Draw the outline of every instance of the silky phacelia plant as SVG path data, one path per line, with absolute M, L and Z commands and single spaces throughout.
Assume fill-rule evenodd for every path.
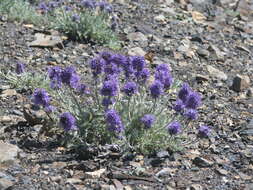
M 36 89 L 34 93 L 34 103 L 43 107 L 55 120 L 64 132 L 72 138 L 67 138 L 70 143 L 78 144 L 83 143 L 87 144 L 92 143 L 104 144 L 109 143 L 117 143 L 121 145 L 124 150 L 136 150 L 144 153 L 148 153 L 162 149 L 176 147 L 181 144 L 181 139 L 187 137 L 187 132 L 192 132 L 198 117 L 198 108 L 201 104 L 201 97 L 199 93 L 191 89 L 188 83 L 184 83 L 180 86 L 178 82 L 173 79 L 169 65 L 164 63 L 156 66 L 155 70 L 151 70 L 143 56 L 129 56 L 108 52 L 102 52 L 96 57 L 90 60 L 87 64 L 90 70 L 87 74 L 83 75 L 78 74 L 78 71 L 72 66 L 68 66 L 64 68 L 57 66 L 48 69 L 48 77 L 50 80 L 50 86 L 54 93 L 50 96 L 44 89 Z M 196 132 L 196 136 L 203 137 L 208 137 L 210 134 L 210 128 L 206 126 L 201 126 Z M 176 87 L 180 88 L 176 94 Z

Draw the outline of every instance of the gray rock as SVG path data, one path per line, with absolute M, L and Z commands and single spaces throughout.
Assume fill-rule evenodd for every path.
M 198 74 L 196 76 L 196 80 L 199 82 L 208 81 L 209 79 L 207 76 Z
M 222 61 L 224 60 L 225 53 L 220 50 L 220 49 L 213 45 L 210 45 L 208 49 L 209 51 L 213 53 L 213 57 L 210 58 L 212 59 Z
M 143 56 L 147 53 L 141 48 L 139 47 L 135 47 L 130 49 L 129 48 L 128 55 L 133 56 Z
M 221 80 L 225 80 L 223 81 L 227 80 L 228 77 L 227 76 L 225 73 L 217 69 L 212 66 L 208 65 L 207 68 L 207 70 L 211 76 Z
M 36 32 L 35 37 L 37 39 L 32 42 L 28 43 L 28 46 L 33 47 L 54 47 L 60 44 L 62 44 L 62 40 L 60 36 L 50 35 L 46 35 L 41 33 L 37 33 Z
M 249 97 L 253 97 L 253 88 L 249 88 L 247 91 L 247 96 Z
M 169 151 L 161 151 L 157 153 L 157 157 L 160 158 L 165 158 L 170 156 L 168 152 Z
M 159 15 L 154 17 L 155 21 L 160 22 L 164 22 L 166 19 L 167 18 L 163 15 Z
M 203 57 L 208 57 L 209 55 L 209 51 L 201 48 L 197 49 L 198 56 L 199 55 Z
M 12 186 L 13 186 L 14 183 L 13 182 L 9 180 L 4 178 L 0 178 L 0 188 L 1 190 L 5 190 Z
M 127 36 L 128 39 L 132 42 L 138 42 L 143 46 L 147 46 L 148 42 L 148 40 L 146 36 L 140 32 L 136 32 L 132 33 L 129 33 Z
M 193 161 L 194 164 L 200 167 L 210 167 L 215 163 L 211 161 L 203 158 L 201 157 L 196 157 Z
M 248 76 L 244 75 L 238 75 L 240 74 L 236 75 L 236 77 L 234 77 L 232 87 L 231 87 L 234 91 L 239 92 L 249 87 L 250 85 L 250 78 Z
M 0 163 L 7 162 L 11 162 L 15 160 L 17 156 L 18 152 L 20 152 L 20 150 L 17 146 L 7 143 L 6 143 L 2 141 L 0 141 Z
M 199 184 L 193 184 L 190 186 L 190 190 L 202 190 L 203 189 L 201 185 Z

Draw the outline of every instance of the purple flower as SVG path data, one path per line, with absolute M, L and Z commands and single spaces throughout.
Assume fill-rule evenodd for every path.
M 110 62 L 111 58 L 113 55 L 113 53 L 109 52 L 101 52 L 100 55 L 102 58 L 108 62 Z
M 102 1 L 98 3 L 98 5 L 100 8 L 100 9 L 105 11 L 109 13 L 113 12 L 112 11 L 112 6 L 108 3 L 104 1 Z
M 157 98 L 164 93 L 163 85 L 159 80 L 155 80 L 154 82 L 150 87 L 151 96 L 154 98 Z
M 77 88 L 78 91 L 81 95 L 88 94 L 90 93 L 86 85 L 84 84 L 79 84 L 79 86 Z
M 163 84 L 165 89 L 169 89 L 171 86 L 173 82 L 173 79 L 169 73 L 168 76 L 165 77 L 164 80 Z
M 155 116 L 151 114 L 147 114 L 145 115 L 141 118 L 141 122 L 143 123 L 146 128 L 151 128 L 152 125 L 155 121 Z
M 189 94 L 185 103 L 186 108 L 195 109 L 201 104 L 201 98 L 199 93 L 195 92 L 190 92 L 190 94 Z
M 44 12 L 46 13 L 47 12 L 50 10 L 46 3 L 45 2 L 41 2 L 38 6 L 38 10 L 39 9 Z
M 209 126 L 208 126 L 203 125 L 199 127 L 198 134 L 200 137 L 208 137 L 210 135 L 211 129 L 210 130 Z
M 104 81 L 101 91 L 101 94 L 105 96 L 116 96 L 118 91 L 118 86 L 117 81 L 109 80 L 108 81 Z
M 60 116 L 60 123 L 61 127 L 63 127 L 65 131 L 68 131 L 77 129 L 76 124 L 75 126 L 76 121 L 75 117 L 70 113 L 68 112 L 64 112 L 66 113 L 62 113 Z
M 193 109 L 187 109 L 184 114 L 185 117 L 191 120 L 193 120 L 197 119 L 198 114 L 197 110 Z
M 25 65 L 23 63 L 19 62 L 17 62 L 16 67 L 16 73 L 19 74 L 23 73 L 25 70 Z
M 168 73 L 170 72 L 169 66 L 166 64 L 160 64 L 156 67 L 156 71 L 162 72 L 160 71 Z
M 131 96 L 137 92 L 137 84 L 134 82 L 127 82 L 124 86 L 122 90 L 127 96 Z
M 138 82 L 145 83 L 148 79 L 150 75 L 150 72 L 148 68 L 145 68 L 141 71 L 136 73 L 136 76 L 138 80 Z
M 131 56 L 130 59 L 132 65 L 134 69 L 138 72 L 143 70 L 146 65 L 146 62 L 144 57 L 142 56 Z
M 43 105 L 41 106 L 45 107 L 49 106 L 50 98 L 48 94 L 45 89 L 44 89 L 39 88 L 35 89 L 33 96 L 33 100 L 36 105 Z
M 72 15 L 72 21 L 75 22 L 79 22 L 80 20 L 80 16 L 79 15 L 75 13 L 75 14 Z
M 122 132 L 124 129 L 124 127 L 122 123 L 121 119 L 119 115 L 116 111 L 117 110 L 111 109 L 109 110 L 107 110 L 105 114 L 105 119 L 107 123 L 108 127 L 108 130 L 118 133 Z
M 169 89 L 173 81 L 173 79 L 169 71 L 169 68 L 167 64 L 161 64 L 157 66 L 155 74 L 155 79 L 160 81 L 164 86 L 165 89 Z
M 53 1 L 50 1 L 48 4 L 49 7 L 53 9 L 57 7 L 58 5 L 58 3 Z
M 66 67 L 62 72 L 61 77 L 63 83 L 68 85 L 73 88 L 77 88 L 79 85 L 80 78 L 77 74 L 75 68 L 71 66 L 68 66 L 70 67 Z
M 120 66 L 124 67 L 127 63 L 128 62 L 128 58 L 126 56 L 119 54 L 114 54 L 112 55 L 111 55 L 109 60 L 111 61 L 109 62 L 114 62 L 115 63 L 119 66 Z
M 44 108 L 45 112 L 49 113 L 53 112 L 56 108 L 54 106 L 50 105 L 49 105 Z
M 64 7 L 65 11 L 71 11 L 72 9 L 72 7 L 68 6 L 66 6 Z
M 97 6 L 96 5 L 95 1 L 91 0 L 85 0 L 81 1 L 82 6 L 86 7 L 87 8 L 93 9 Z
M 173 105 L 173 109 L 177 112 L 181 112 L 184 108 L 185 106 L 182 100 L 181 99 L 177 99 L 174 106 Z
M 55 88 L 60 88 L 61 86 L 62 81 L 61 79 L 61 75 L 62 69 L 60 67 L 56 66 L 54 67 L 50 67 L 48 70 L 48 74 L 50 79 L 51 79 L 50 83 L 50 87 L 54 89 Z
M 92 59 L 89 63 L 92 70 L 93 75 L 96 76 L 102 73 L 103 71 L 104 66 L 106 63 L 104 59 L 102 58 L 96 58 Z
M 191 91 L 190 87 L 189 86 L 187 83 L 184 83 L 181 88 L 178 94 L 178 98 L 182 100 L 183 102 L 184 103 L 185 103 L 188 97 L 188 96 Z
M 108 75 L 116 75 L 114 74 L 118 75 L 121 71 L 121 69 L 116 63 L 112 62 L 107 62 L 104 67 L 104 72 Z
M 181 132 L 181 124 L 179 122 L 175 121 L 171 122 L 167 127 L 168 131 L 171 135 L 173 135 L 177 134 Z
M 132 78 L 131 77 L 134 72 L 134 69 L 131 61 L 129 57 L 128 57 L 126 62 L 124 62 L 126 63 L 122 65 L 123 69 L 124 70 L 126 79 Z
M 114 103 L 114 100 L 111 98 L 103 98 L 102 103 L 103 106 L 107 108 Z

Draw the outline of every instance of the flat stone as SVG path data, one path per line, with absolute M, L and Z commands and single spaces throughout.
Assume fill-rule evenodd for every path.
M 145 56 L 146 52 L 141 48 L 139 47 L 136 47 L 129 49 L 128 54 L 130 56 Z
M 18 152 L 20 152 L 20 150 L 17 146 L 7 143 L 6 143 L 2 141 L 0 141 L 0 163 L 7 162 L 11 162 L 15 160 L 17 156 Z
M 68 183 L 73 184 L 78 184 L 82 183 L 82 180 L 81 180 L 77 178 L 69 178 L 65 181 Z
M 209 80 L 208 76 L 197 74 L 196 76 L 196 80 L 199 82 L 208 81 Z
M 148 40 L 146 36 L 140 32 L 132 32 L 134 33 L 129 33 L 127 36 L 128 39 L 132 41 L 147 41 Z
M 190 190 L 202 190 L 203 189 L 201 185 L 199 184 L 193 184 L 190 186 Z
M 208 57 L 210 53 L 208 52 L 210 51 L 200 48 L 198 48 L 197 51 L 198 55 L 202 56 L 203 57 Z
M 164 22 L 166 18 L 164 15 L 159 15 L 154 17 L 155 21 L 160 22 Z
M 0 188 L 1 190 L 5 190 L 12 186 L 13 186 L 14 183 L 13 182 L 9 180 L 4 178 L 0 178 Z
M 221 175 L 225 175 L 225 176 L 229 173 L 227 172 L 229 171 L 219 168 L 215 170 Z
M 240 74 L 236 75 L 236 77 L 234 77 L 232 87 L 231 87 L 234 91 L 239 92 L 243 90 L 248 88 L 250 85 L 250 78 L 248 76 L 244 75 L 238 75 Z
M 28 46 L 33 47 L 54 47 L 60 44 L 62 44 L 62 40 L 60 36 L 51 35 L 47 35 L 40 33 L 36 33 L 35 36 L 36 39 L 33 41 L 29 43 L 28 42 Z
M 223 61 L 224 59 L 225 53 L 223 52 L 217 47 L 213 45 L 210 45 L 208 49 L 211 53 L 212 51 L 214 55 L 213 59 L 216 60 L 218 60 Z
M 212 66 L 208 65 L 207 68 L 207 70 L 211 76 L 221 80 L 225 80 L 223 81 L 227 80 L 228 77 L 227 76 L 225 73 L 217 69 Z
M 211 167 L 214 163 L 212 161 L 205 159 L 201 157 L 196 157 L 193 161 L 194 164 L 200 167 Z

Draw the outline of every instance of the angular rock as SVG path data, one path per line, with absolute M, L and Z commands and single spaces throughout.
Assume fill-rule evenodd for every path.
M 208 65 L 207 68 L 207 70 L 211 76 L 221 80 L 225 80 L 223 81 L 227 80 L 228 77 L 227 76 L 225 73 L 217 69 L 212 66 Z
M 236 77 L 234 77 L 232 87 L 231 87 L 234 91 L 239 92 L 249 87 L 250 85 L 250 78 L 248 76 L 244 75 L 238 75 L 240 74 L 236 75 Z
M 91 172 L 85 172 L 86 177 L 89 178 L 94 178 L 92 179 L 96 178 L 100 178 L 102 174 L 107 170 L 105 169 L 99 169 L 99 170 Z
M 203 190 L 202 186 L 199 184 L 193 184 L 190 186 L 190 190 Z
M 215 56 L 211 59 L 223 61 L 224 59 L 225 53 L 220 50 L 220 49 L 213 45 L 210 45 L 208 49 L 211 53 L 212 51 L 214 55 Z
M 133 56 L 145 56 L 146 53 L 142 48 L 138 47 L 133 47 L 135 48 L 131 48 L 128 52 L 128 55 Z
M 209 52 L 209 51 L 202 48 L 198 48 L 197 51 L 198 55 L 204 57 L 208 57 L 210 53 Z
M 163 15 L 159 15 L 154 17 L 155 21 L 160 22 L 164 22 L 166 19 L 167 18 Z
M 201 157 L 196 157 L 193 161 L 194 164 L 200 167 L 210 167 L 215 163 L 211 161 L 203 158 Z
M 22 151 L 16 146 L 8 143 L 6 143 L 2 141 L 0 141 L 0 163 L 7 162 L 11 162 L 15 160 L 17 156 L 18 152 Z
M 31 47 L 54 47 L 58 45 L 62 44 L 62 38 L 60 36 L 50 35 L 46 35 L 42 33 L 36 33 L 35 36 L 36 39 L 33 41 L 27 44 Z
M 143 34 L 140 32 L 135 32 L 133 33 L 129 33 L 127 36 L 127 38 L 131 41 L 147 41 L 147 37 Z
M 199 74 L 196 75 L 196 80 L 199 82 L 208 81 L 209 79 L 207 76 Z
M 13 186 L 14 183 L 13 182 L 9 180 L 4 178 L 0 178 L 0 189 L 2 190 L 6 190 L 12 186 Z

